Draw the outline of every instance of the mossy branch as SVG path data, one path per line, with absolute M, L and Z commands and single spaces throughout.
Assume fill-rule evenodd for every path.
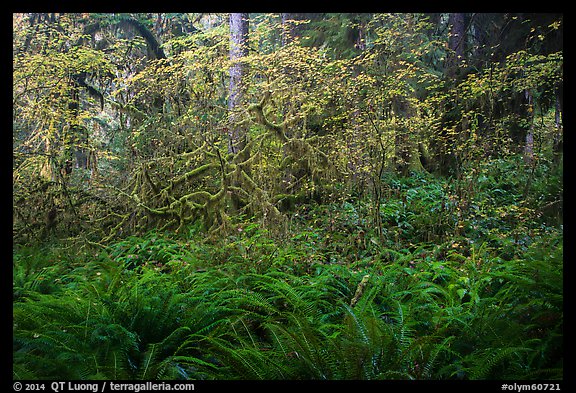
M 214 196 L 206 191 L 197 191 L 192 193 L 185 195 L 176 200 L 169 205 L 169 207 L 172 211 L 178 207 L 187 203 L 189 204 L 194 202 L 187 202 L 193 199 L 198 199 L 208 201 Z M 193 204 L 189 206 L 195 207 Z
M 264 113 L 264 106 L 270 98 L 271 93 L 270 91 L 266 91 L 261 101 L 255 104 L 251 104 L 248 108 L 248 112 L 254 115 L 256 122 L 257 122 L 263 125 L 273 132 L 282 142 L 288 142 L 289 139 L 284 132 L 284 129 L 286 125 L 286 120 L 280 124 L 276 124 L 267 119 Z
M 128 114 L 131 115 L 137 115 L 136 117 L 143 119 L 147 117 L 148 115 L 144 112 L 139 109 L 135 106 L 131 104 L 123 104 L 111 99 L 105 97 L 105 101 L 111 105 L 113 107 L 117 109 L 122 113 Z
M 354 296 L 351 300 L 350 305 L 352 308 L 356 305 L 361 298 L 367 285 L 370 278 L 370 275 L 364 275 L 360 283 L 358 285 Z
M 197 177 L 201 175 L 211 169 L 217 168 L 221 167 L 219 163 L 208 163 L 194 169 L 181 175 L 170 182 L 170 186 L 166 187 L 169 189 L 174 186 L 186 181 L 191 178 Z

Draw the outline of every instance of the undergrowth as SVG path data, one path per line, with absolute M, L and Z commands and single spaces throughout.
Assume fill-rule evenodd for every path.
M 216 243 L 206 241 L 200 228 L 191 226 L 186 234 L 151 232 L 142 237 L 129 237 L 104 249 L 87 249 L 77 254 L 57 246 L 16 247 L 13 256 L 13 379 L 500 379 L 563 379 L 563 231 L 559 223 L 538 209 L 556 196 L 557 190 L 551 186 L 544 198 L 537 198 L 539 179 L 531 183 L 533 188 L 520 198 L 526 178 L 504 179 L 503 171 L 510 162 L 467 172 L 459 179 L 448 181 L 417 173 L 407 178 L 390 177 L 383 180 L 390 191 L 379 212 L 384 231 L 374 228 L 373 212 L 368 202 L 354 198 L 329 205 L 304 205 L 292 212 L 289 234 L 281 242 L 255 221 L 245 219 L 233 235 Z

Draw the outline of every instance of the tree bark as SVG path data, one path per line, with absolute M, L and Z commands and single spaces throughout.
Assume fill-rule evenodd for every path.
M 528 120 L 530 125 L 526 132 L 525 138 L 524 153 L 524 161 L 529 165 L 533 164 L 534 158 L 534 142 L 533 123 L 534 119 L 533 98 L 532 94 L 527 90 L 524 92 L 525 96 L 526 104 L 528 107 L 528 111 L 527 109 L 529 119 Z
M 285 46 L 292 42 L 294 38 L 300 37 L 300 28 L 298 24 L 291 22 L 294 21 L 298 21 L 303 19 L 304 15 L 300 13 L 281 13 L 281 21 L 282 29 L 281 42 L 282 46 Z
M 230 74 L 228 106 L 230 125 L 228 132 L 229 139 L 228 152 L 233 154 L 237 153 L 243 149 L 246 143 L 246 135 L 245 131 L 238 123 L 237 109 L 240 105 L 244 96 L 245 88 L 243 80 L 245 72 L 245 66 L 241 61 L 242 58 L 248 55 L 248 48 L 247 44 L 248 36 L 248 13 L 231 13 L 229 22 L 230 28 L 230 47 L 229 56 L 232 63 L 229 73 Z
M 453 102 L 448 102 L 446 107 L 442 116 L 440 131 L 437 140 L 432 141 L 431 146 L 435 153 L 435 160 L 440 173 L 445 175 L 449 175 L 454 171 L 458 171 L 458 164 L 457 157 L 454 150 L 458 136 L 461 131 L 461 124 L 459 124 L 461 117 L 461 110 L 458 104 Z M 466 30 L 465 25 L 465 14 L 461 13 L 450 13 L 448 21 L 449 28 L 448 45 L 448 53 L 444 69 L 444 76 L 447 82 L 448 89 L 456 86 L 461 76 L 459 71 L 461 62 L 464 58 L 465 34 Z
M 464 58 L 465 36 L 466 27 L 465 26 L 465 13 L 450 13 L 448 22 L 449 26 L 448 48 L 449 52 L 447 59 L 446 68 L 445 68 L 447 77 L 452 78 L 456 77 L 458 68 L 459 65 Z

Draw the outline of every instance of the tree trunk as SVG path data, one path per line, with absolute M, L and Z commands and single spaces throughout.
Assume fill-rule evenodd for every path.
M 229 54 L 232 64 L 229 72 L 230 76 L 228 105 L 230 125 L 228 133 L 229 139 L 228 152 L 235 154 L 242 150 L 246 143 L 246 132 L 238 123 L 237 110 L 242 101 L 245 89 L 243 79 L 245 72 L 245 66 L 241 61 L 242 58 L 248 55 L 248 48 L 247 44 L 248 36 L 248 13 L 230 13 L 230 49 Z
M 445 67 L 447 77 L 452 78 L 456 77 L 459 64 L 464 60 L 465 34 L 465 13 L 450 13 L 448 22 L 449 26 L 448 48 L 449 52 L 447 58 L 446 69 Z
M 301 30 L 300 26 L 292 21 L 298 21 L 303 19 L 304 15 L 300 13 L 281 13 L 281 21 L 282 29 L 281 42 L 282 46 L 285 46 L 292 42 L 294 38 L 300 37 Z
M 247 141 L 247 132 L 245 127 L 241 125 L 239 111 L 243 101 L 246 89 L 245 77 L 246 69 L 242 59 L 248 55 L 248 13 L 231 13 L 229 18 L 230 36 L 230 44 L 229 57 L 231 61 L 228 104 L 228 118 L 229 122 L 228 137 L 228 153 L 233 155 L 236 162 L 239 163 L 246 160 L 249 156 L 249 152 L 245 149 Z M 242 169 L 239 165 L 230 180 L 233 187 L 240 188 L 243 182 L 242 170 L 249 174 L 250 170 L 247 166 Z M 232 192 L 231 197 L 232 208 L 238 212 L 244 204 L 241 197 L 236 192 Z
M 448 175 L 458 171 L 458 161 L 455 151 L 458 136 L 462 128 L 461 123 L 461 109 L 458 103 L 453 101 L 448 101 L 442 116 L 439 133 L 435 139 L 431 141 L 431 148 L 434 152 L 434 156 L 435 166 L 441 174 Z M 465 14 L 461 13 L 450 13 L 448 21 L 449 28 L 448 45 L 448 53 L 444 69 L 444 76 L 447 82 L 446 85 L 448 90 L 457 85 L 461 76 L 459 71 L 462 60 L 464 60 L 465 28 Z
M 559 165 L 563 152 L 563 119 L 562 94 L 562 85 L 556 90 L 555 105 L 555 122 L 556 132 L 554 136 L 553 145 L 553 161 L 555 165 Z
M 524 153 L 524 161 L 529 165 L 533 164 L 534 158 L 534 144 L 533 121 L 534 116 L 533 101 L 533 97 L 531 93 L 527 90 L 524 92 L 525 96 L 526 104 L 528 107 L 528 111 L 527 109 L 529 119 L 528 120 L 530 125 L 526 132 L 525 138 Z
M 412 158 L 412 147 L 410 141 L 410 131 L 408 127 L 408 121 L 412 116 L 412 111 L 407 100 L 404 98 L 396 98 L 392 100 L 392 106 L 394 114 L 398 120 L 398 124 L 395 136 L 395 154 L 393 159 L 395 168 L 396 171 L 404 176 L 408 175 Z

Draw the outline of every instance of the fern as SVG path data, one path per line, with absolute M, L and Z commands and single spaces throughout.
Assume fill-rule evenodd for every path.
M 206 342 L 210 347 L 210 353 L 217 358 L 216 362 L 220 365 L 216 374 L 224 378 L 237 379 L 276 379 L 282 376 L 282 368 L 267 352 L 246 344 L 245 342 L 241 343 L 241 349 L 235 346 L 231 346 L 229 341 L 218 337 L 207 337 Z
M 14 315 L 17 328 L 14 333 L 15 347 L 15 363 L 36 364 L 35 369 L 47 378 L 63 378 L 80 379 L 113 369 L 116 376 L 124 377 L 123 365 L 118 364 L 125 360 L 128 352 L 136 347 L 136 337 L 117 324 L 103 322 L 107 318 L 104 310 L 73 298 L 59 297 L 45 297 L 32 304 L 15 304 Z M 115 359 L 115 367 L 109 367 L 110 359 Z M 86 311 L 93 308 L 92 316 Z
M 282 265 L 275 257 L 282 256 L 285 262 L 318 251 L 316 243 L 293 240 L 284 249 L 256 229 L 254 236 L 236 239 L 233 247 L 215 248 L 206 244 L 189 246 L 186 250 L 202 250 L 196 254 L 183 250 L 183 243 L 153 232 L 141 238 L 129 238 L 111 247 L 109 257 L 104 252 L 92 260 L 80 256 L 53 267 L 44 259 L 16 255 L 14 281 L 14 378 L 85 379 L 322 379 L 555 378 L 562 374 L 563 298 L 561 252 L 535 241 L 520 259 L 504 262 L 488 243 L 448 253 L 441 250 L 453 246 L 453 242 L 438 246 L 429 244 L 398 250 L 393 264 L 376 253 L 373 260 L 363 259 L 349 266 L 311 261 L 297 268 Z M 138 269 L 128 269 L 128 255 L 138 255 Z M 355 298 L 359 284 L 366 274 L 370 279 Z M 148 262 L 152 260 L 163 260 L 165 269 Z M 253 264 L 266 258 L 267 264 L 257 267 Z M 38 278 L 49 277 L 47 286 Z M 273 255 L 259 255 L 273 249 Z
M 497 379 L 501 377 L 500 370 L 495 371 L 496 366 L 504 364 L 502 368 L 507 370 L 507 375 L 513 376 L 516 373 L 517 374 L 523 367 L 522 353 L 533 351 L 529 348 L 521 347 L 505 347 L 503 348 L 488 349 L 475 352 L 473 357 L 469 357 L 472 363 L 468 370 L 469 378 L 474 380 L 479 379 Z

